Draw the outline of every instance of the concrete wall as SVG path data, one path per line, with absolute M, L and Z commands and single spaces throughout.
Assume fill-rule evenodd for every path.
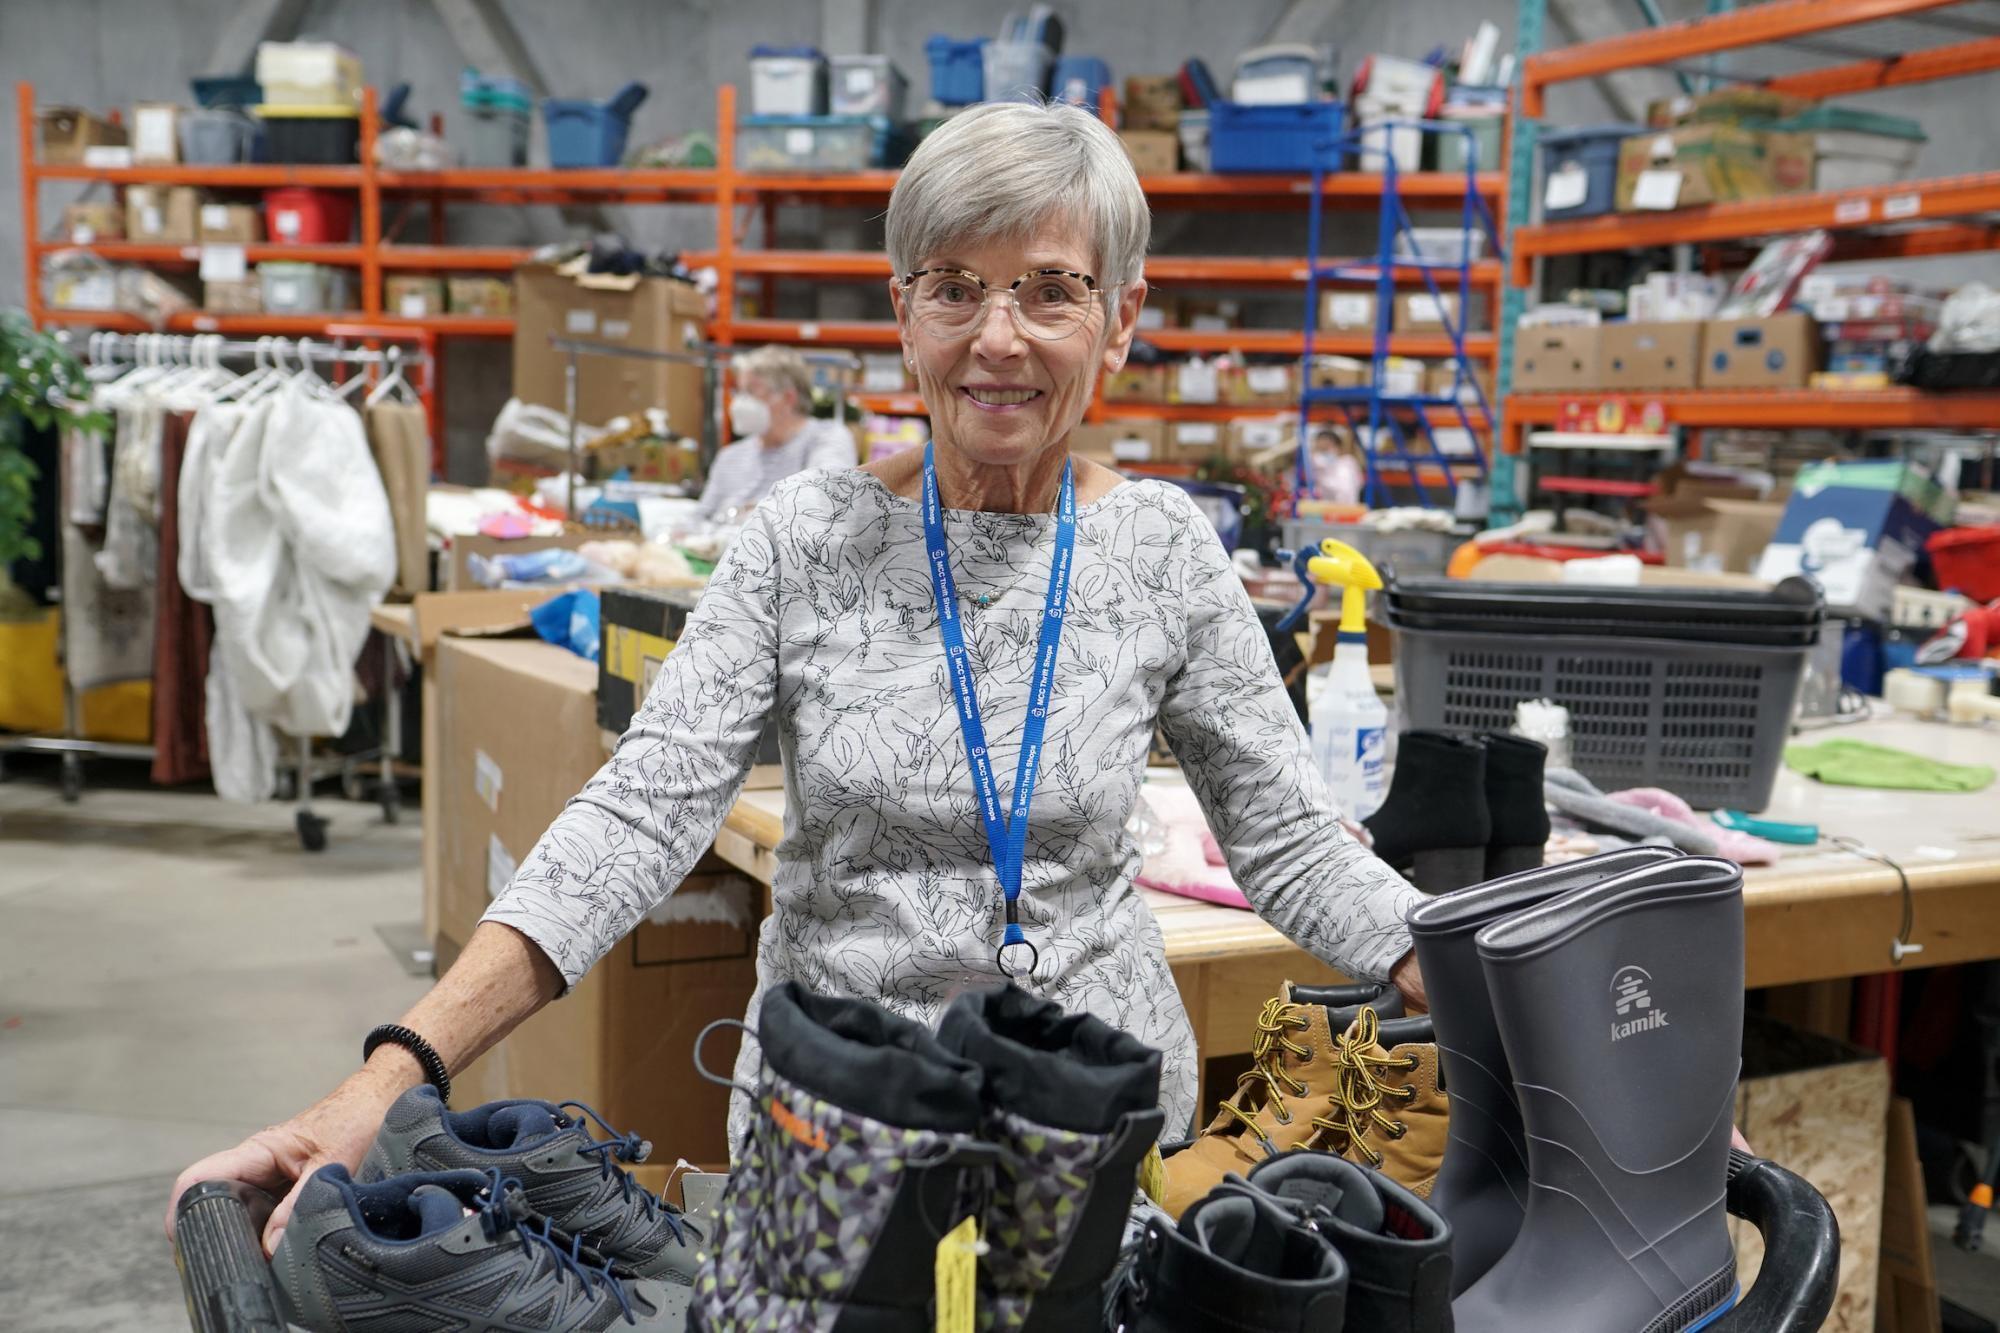
M 824 42 L 822 5 L 781 0 L 577 0 L 565 4 L 504 0 L 503 7 L 533 52 L 552 90 L 564 95 L 605 96 L 630 78 L 647 82 L 653 93 L 634 119 L 634 138 L 642 142 L 713 125 L 717 83 L 747 81 L 746 50 L 756 42 Z M 10 99 L 17 80 L 33 80 L 40 100 L 102 107 L 152 99 L 187 101 L 188 77 L 202 73 L 233 6 L 222 0 L 0 0 L 0 81 Z M 1224 77 L 1237 50 L 1264 40 L 1293 5 L 1277 0 L 1066 0 L 1070 50 L 1104 55 L 1118 74 L 1173 68 L 1189 55 L 1201 55 Z M 420 0 L 318 0 L 309 6 L 303 32 L 340 42 L 356 52 L 378 88 L 409 81 L 418 113 L 455 111 L 461 56 L 433 6 Z M 1347 68 L 1372 49 L 1414 55 L 1463 40 L 1476 12 L 1501 25 L 1510 46 L 1516 6 L 1509 0 L 1471 6 L 1449 0 L 1327 0 L 1318 35 L 1343 46 Z M 1876 94 L 1856 104 L 1922 117 L 1933 135 L 1920 169 L 1928 176 L 2000 168 L 2000 142 L 1976 81 Z M 1156 219 L 1156 249 L 1226 253 L 1302 253 L 1305 232 L 1300 216 L 1164 211 Z M 507 389 L 506 349 L 467 340 L 449 351 L 451 451 L 455 476 L 476 475 L 483 432 Z M 918 96 L 927 73 L 922 43 L 931 32 L 971 35 L 994 30 L 998 8 L 970 0 L 874 0 L 873 38 L 910 76 Z M 452 240 L 503 244 L 537 243 L 578 233 L 555 209 L 465 206 L 450 211 Z M 713 242 L 712 207 L 608 209 L 610 224 L 648 249 L 703 247 Z M 878 245 L 880 221 L 864 210 L 793 210 L 780 215 L 780 245 Z M 19 303 L 23 283 L 15 135 L 0 136 L 0 305 Z M 1555 90 L 1550 121 L 1588 124 L 1610 118 L 1610 105 L 1591 84 Z M 876 293 L 845 293 L 833 298 L 793 287 L 781 293 L 781 309 L 823 299 L 860 301 L 868 314 Z M 45 228 L 78 188 L 48 187 L 41 200 Z M 1600 25 L 1625 25 L 1627 9 L 1609 0 L 1582 15 Z M 1352 229 L 1335 240 L 1356 252 L 1371 247 L 1366 234 Z M 1702 0 L 1677 0 L 1669 12 L 1697 11 Z M 1916 45 L 1938 38 L 1899 28 Z M 1637 102 L 1662 85 L 1638 84 Z M 422 218 L 414 217 L 410 236 L 422 237 Z

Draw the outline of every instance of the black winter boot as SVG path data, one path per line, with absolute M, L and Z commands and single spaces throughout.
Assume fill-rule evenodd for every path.
M 1347 1323 L 1358 1333 L 1452 1333 L 1451 1234 L 1446 1221 L 1423 1200 L 1379 1171 L 1365 1169 L 1330 1153 L 1298 1150 L 1269 1159 L 1251 1171 L 1248 1183 L 1297 1206 L 1330 1238 L 1348 1266 Z
M 716 1333 L 767 1333 L 810 1328 L 832 1333 L 929 1333 L 934 1326 L 935 1254 L 940 1238 L 985 1204 L 997 1151 L 980 1140 L 982 1075 L 978 1065 L 945 1051 L 930 1031 L 866 1001 L 822 997 L 786 981 L 765 994 L 757 1024 L 764 1064 L 755 1117 L 740 1162 L 723 1195 L 711 1250 L 697 1274 L 693 1327 Z
M 1158 1104 L 1162 1054 L 1093 1016 L 1071 1014 L 1010 984 L 961 994 L 946 1010 L 938 1030 L 940 1045 L 984 1070 L 985 1136 L 1001 1150 L 994 1188 L 981 1231 L 989 1247 L 983 1266 L 979 1328 L 1057 1332 L 1087 1328 L 1098 1319 L 1134 1197 L 1139 1163 L 1158 1138 L 1165 1117 Z
M 1343 1333 L 1349 1268 L 1329 1238 L 1294 1207 L 1234 1177 L 1187 1210 L 1175 1229 L 1163 1216 L 1148 1221 L 1135 1268 L 1129 1276 L 1115 1327 L 1125 1333 Z
M 1401 733 L 1390 788 L 1383 805 L 1364 822 L 1373 836 L 1375 853 L 1393 867 L 1411 872 L 1417 887 L 1428 893 L 1441 893 L 1479 882 L 1485 877 L 1486 849 L 1493 831 L 1487 804 L 1486 746 L 1477 738 L 1439 730 L 1412 730 Z
M 1486 747 L 1485 792 L 1491 827 L 1483 877 L 1489 880 L 1541 867 L 1551 830 L 1544 794 L 1544 775 L 1547 747 L 1539 741 L 1507 733 L 1494 733 L 1483 737 Z

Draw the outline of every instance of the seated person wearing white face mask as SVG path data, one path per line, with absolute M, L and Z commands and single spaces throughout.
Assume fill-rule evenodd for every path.
M 722 518 L 732 510 L 746 512 L 768 495 L 779 481 L 805 471 L 853 468 L 858 462 L 853 436 L 841 423 L 810 417 L 811 381 L 804 359 L 787 347 L 766 345 L 734 360 L 739 387 L 729 403 L 730 426 L 738 439 L 718 452 L 700 499 L 701 512 L 710 519 Z

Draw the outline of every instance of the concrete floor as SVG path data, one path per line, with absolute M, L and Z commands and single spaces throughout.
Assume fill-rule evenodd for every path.
M 318 808 L 333 817 L 329 849 L 315 856 L 299 849 L 289 806 L 232 807 L 210 796 L 121 785 L 116 767 L 95 773 L 80 805 L 61 803 L 50 766 L 16 760 L 0 790 L 0 1143 L 0 1330 L 150 1333 L 187 1327 L 170 1248 L 160 1229 L 168 1188 L 185 1165 L 309 1104 L 353 1068 L 366 1030 L 401 1013 L 428 983 L 408 975 L 376 931 L 411 926 L 420 907 L 419 831 L 413 822 L 387 827 L 374 807 L 329 800 Z M 1931 1211 L 1943 1291 L 1988 1318 L 2000 1318 L 2000 1246 L 1969 1256 L 1950 1248 L 1951 1209 Z

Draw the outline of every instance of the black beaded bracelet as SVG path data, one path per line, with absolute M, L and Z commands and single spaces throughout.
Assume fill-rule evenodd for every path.
M 440 1101 L 448 1105 L 451 1091 L 451 1081 L 445 1064 L 433 1047 L 418 1033 L 402 1025 L 384 1024 L 372 1030 L 364 1042 L 363 1055 L 364 1065 L 378 1047 L 386 1043 L 400 1046 L 411 1054 L 422 1068 L 426 1081 L 437 1091 Z

